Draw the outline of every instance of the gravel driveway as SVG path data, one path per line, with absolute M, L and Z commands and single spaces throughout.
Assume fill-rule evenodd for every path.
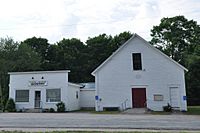
M 96 128 L 129 129 L 156 129 L 177 130 L 200 130 L 200 116 L 188 115 L 152 115 L 148 114 L 142 115 L 138 115 L 116 114 L 100 114 L 78 113 L 0 113 L 0 128 Z

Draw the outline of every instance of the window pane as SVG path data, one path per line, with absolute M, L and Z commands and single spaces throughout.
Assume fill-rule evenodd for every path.
M 18 102 L 29 102 L 29 90 L 16 90 L 16 94 L 15 101 Z
M 46 92 L 46 102 L 60 102 L 61 100 L 61 90 L 59 89 L 47 89 Z
M 133 53 L 132 55 L 133 65 L 133 69 L 136 70 L 142 70 L 142 66 L 141 57 L 141 53 Z

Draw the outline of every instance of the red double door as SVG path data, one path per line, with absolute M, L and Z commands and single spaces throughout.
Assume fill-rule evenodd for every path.
M 141 108 L 146 107 L 146 88 L 132 88 L 132 106 L 135 108 Z

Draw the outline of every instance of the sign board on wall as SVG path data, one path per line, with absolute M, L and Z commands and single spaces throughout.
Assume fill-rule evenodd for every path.
M 163 95 L 158 94 L 154 94 L 154 101 L 163 101 L 164 98 Z
M 46 81 L 29 81 L 29 86 L 47 86 L 48 84 L 48 82 Z

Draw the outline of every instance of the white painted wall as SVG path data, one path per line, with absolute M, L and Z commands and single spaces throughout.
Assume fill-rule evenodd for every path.
M 80 87 L 79 87 L 72 85 L 69 84 L 67 92 L 68 96 L 67 94 L 67 101 L 68 99 L 66 109 L 68 111 L 75 110 L 79 110 L 80 108 L 80 103 L 79 105 L 80 101 Z M 78 98 L 76 98 L 76 92 L 78 92 Z
M 175 86 L 179 87 L 179 91 L 180 95 L 179 100 L 179 106 L 180 110 L 187 110 L 186 100 L 185 102 L 182 97 L 186 95 L 185 91 L 185 87 L 184 70 L 164 56 L 160 54 L 160 53 L 153 49 L 141 39 L 137 37 L 135 37 L 102 67 L 95 73 L 95 77 L 96 95 L 98 95 L 101 100 L 96 101 L 96 111 L 102 111 L 104 107 L 118 107 L 122 108 L 122 103 L 127 99 L 128 99 L 127 103 L 127 107 L 132 108 L 132 88 L 140 88 L 146 87 L 147 104 L 147 108 L 157 111 L 162 111 L 164 106 L 170 103 L 169 88 L 171 86 Z M 132 63 L 132 53 L 141 53 L 142 59 L 142 66 L 143 70 L 139 71 L 134 71 Z M 164 96 L 164 101 L 154 101 L 153 96 L 155 94 L 160 94 Z
M 30 72 L 26 73 L 22 72 L 16 73 L 10 73 L 9 96 L 9 98 L 13 98 L 15 101 L 15 94 L 16 90 L 29 90 L 29 102 L 26 103 L 22 102 L 16 102 L 16 107 L 18 110 L 21 109 L 25 108 L 26 109 L 34 108 L 34 104 L 35 92 L 37 90 L 41 91 L 41 107 L 44 108 L 54 108 L 56 111 L 57 107 L 56 106 L 57 102 L 46 102 L 46 89 L 55 89 L 60 88 L 61 90 L 61 101 L 63 101 L 64 102 L 66 106 L 68 111 L 75 110 L 77 110 L 79 107 L 78 100 L 73 99 L 75 98 L 70 98 L 73 94 L 75 90 L 79 90 L 79 87 L 68 86 L 68 73 L 69 71 L 46 71 L 41 72 Z M 29 86 L 29 81 L 47 81 L 49 85 L 45 86 Z M 44 77 L 44 79 L 40 79 L 43 77 Z M 34 77 L 34 79 L 31 78 Z
M 86 88 L 80 90 L 80 106 L 84 108 L 94 108 L 95 106 L 95 90 L 93 89 L 86 89 L 88 88 L 84 89 Z

